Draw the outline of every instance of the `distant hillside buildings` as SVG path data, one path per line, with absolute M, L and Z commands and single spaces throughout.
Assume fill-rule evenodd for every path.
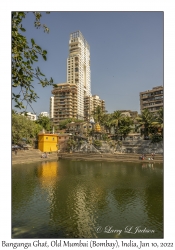
M 50 118 L 49 117 L 49 113 L 47 112 L 41 112 L 40 115 L 43 116 Z

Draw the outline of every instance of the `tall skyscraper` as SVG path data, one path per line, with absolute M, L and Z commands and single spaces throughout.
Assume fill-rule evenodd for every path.
M 50 101 L 50 111 L 51 119 L 53 113 L 53 121 L 55 125 L 59 125 L 59 121 L 71 118 L 75 118 L 81 120 L 89 120 L 92 116 L 94 110 L 98 105 L 101 106 L 102 110 L 105 110 L 105 104 L 104 100 L 100 100 L 99 96 L 92 96 L 91 91 L 91 82 L 90 59 L 90 49 L 89 45 L 85 39 L 80 31 L 70 33 L 69 46 L 69 56 L 67 60 L 67 82 L 63 83 L 59 83 L 52 91 L 53 96 Z
M 77 86 L 77 118 L 80 119 L 84 119 L 84 97 L 87 96 L 91 96 L 91 82 L 90 61 L 90 49 L 89 45 L 85 39 L 80 31 L 77 31 L 70 34 L 69 47 L 69 56 L 67 60 L 67 83 L 72 84 L 76 84 Z

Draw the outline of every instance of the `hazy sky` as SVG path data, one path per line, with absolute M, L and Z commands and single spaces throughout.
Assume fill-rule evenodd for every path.
M 140 112 L 139 92 L 151 89 L 156 86 L 163 85 L 163 28 L 164 16 L 163 12 L 107 12 L 71 12 L 52 12 L 49 14 L 42 13 L 41 22 L 47 25 L 50 30 L 49 34 L 44 33 L 42 29 L 37 30 L 34 26 L 34 16 L 31 12 L 27 14 L 22 24 L 26 30 L 25 34 L 29 40 L 34 37 L 35 42 L 48 52 L 47 63 L 41 57 L 37 65 L 48 78 L 52 77 L 55 83 L 59 83 L 66 82 L 66 62 L 68 55 L 68 45 L 70 33 L 80 30 L 90 46 L 91 66 L 91 86 L 92 94 L 100 95 L 100 98 L 105 100 L 106 104 L 106 110 L 110 113 L 115 110 L 128 109 Z M 34 85 L 36 91 L 40 98 L 32 106 L 37 115 L 43 111 L 49 111 L 49 102 L 52 88 L 50 86 L 45 88 L 40 87 L 36 82 Z M 27 111 L 33 111 L 29 107 Z

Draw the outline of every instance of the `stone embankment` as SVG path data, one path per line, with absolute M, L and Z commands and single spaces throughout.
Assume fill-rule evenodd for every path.
M 147 154 L 144 160 L 140 160 L 139 158 L 140 154 L 124 153 L 121 154 L 117 153 L 114 154 L 108 153 L 101 154 L 97 153 L 68 153 L 59 153 L 59 159 L 81 160 L 90 161 L 101 161 L 120 162 L 118 161 L 125 162 L 152 162 L 162 163 L 163 161 L 163 155 L 161 154 L 156 154 L 153 161 L 148 159 L 151 158 L 151 154 Z M 16 164 L 20 164 L 36 162 L 43 161 L 51 161 L 58 160 L 58 157 L 56 152 L 51 153 L 53 154 L 48 154 L 48 158 L 41 158 L 42 153 L 40 150 L 36 149 L 31 149 L 29 150 L 24 150 L 18 151 L 17 155 L 16 156 L 14 152 L 12 152 L 12 165 Z

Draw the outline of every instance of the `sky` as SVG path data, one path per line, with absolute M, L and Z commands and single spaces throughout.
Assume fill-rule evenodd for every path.
M 37 44 L 48 52 L 46 63 L 41 57 L 36 64 L 46 76 L 48 78 L 52 77 L 55 83 L 62 83 L 67 81 L 66 70 L 67 72 L 67 59 L 69 54 L 68 47 L 70 33 L 80 30 L 90 46 L 91 76 L 91 91 L 93 95 L 99 95 L 101 99 L 105 100 L 106 110 L 110 113 L 116 110 L 121 110 L 125 109 L 140 112 L 140 106 L 139 93 L 157 86 L 163 86 L 163 69 L 164 23 L 164 15 L 163 11 L 74 11 L 56 11 L 49 14 L 42 12 L 41 22 L 47 25 L 50 30 L 49 34 L 44 33 L 42 29 L 36 29 L 34 26 L 34 16 L 32 12 L 28 13 L 23 21 L 23 26 L 27 31 L 23 33 L 29 41 L 33 38 Z M 52 88 L 51 86 L 43 88 L 36 82 L 34 82 L 34 89 L 40 98 L 36 102 L 32 103 L 33 110 L 27 106 L 27 111 L 34 111 L 37 115 L 44 111 L 49 112 L 49 105 Z

